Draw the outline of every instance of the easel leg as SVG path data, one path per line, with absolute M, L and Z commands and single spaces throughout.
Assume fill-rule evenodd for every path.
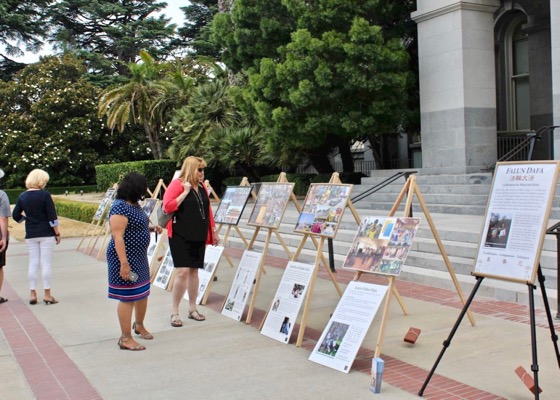
M 386 295 L 386 300 L 384 308 L 382 320 L 380 325 L 378 337 L 375 350 L 374 357 L 380 357 L 381 353 L 381 348 L 383 341 L 385 329 L 391 301 L 391 293 L 395 286 L 395 278 L 393 275 L 389 280 L 388 292 Z
M 539 394 L 538 369 L 539 371 L 537 353 L 536 332 L 535 311 L 534 306 L 534 292 L 535 286 L 531 284 L 528 284 L 530 309 L 531 338 L 532 346 L 532 362 L 531 369 L 533 372 L 535 386 L 534 387 L 534 391 L 535 399 L 538 400 L 539 398 Z
M 259 289 L 261 277 L 264 272 L 264 264 L 266 259 L 268 247 L 269 247 L 272 231 L 270 228 L 267 236 L 265 245 L 260 264 L 258 269 L 255 286 L 254 286 L 250 304 L 246 320 L 246 324 L 250 324 L 252 317 L 253 312 L 256 301 L 256 297 Z
M 553 320 L 548 300 L 546 293 L 545 284 L 545 278 L 542 272 L 540 265 L 539 264 L 538 273 L 538 278 L 540 285 L 548 322 L 551 333 L 551 339 L 552 339 L 559 367 L 560 369 L 560 354 L 558 346 L 558 336 L 555 332 Z
M 228 225 L 223 240 L 224 247 L 226 245 L 229 235 L 231 229 L 231 225 Z M 231 268 L 233 268 L 233 263 L 232 261 L 227 254 L 224 253 L 225 257 Z M 221 225 L 220 227 L 217 231 L 221 230 Z
M 466 313 L 472 301 L 482 282 L 483 277 L 477 277 L 477 281 L 458 318 L 447 339 L 443 342 L 443 346 L 444 346 L 426 379 L 421 389 L 418 394 L 421 398 L 423 394 L 436 369 L 446 350 L 449 346 L 453 337 Z

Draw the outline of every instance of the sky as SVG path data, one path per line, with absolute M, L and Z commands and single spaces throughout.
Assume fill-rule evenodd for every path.
M 180 8 L 185 6 L 190 3 L 186 0 L 166 0 L 167 8 L 163 12 L 167 17 L 172 19 L 171 22 L 176 24 L 182 27 L 184 19 L 184 15 Z M 28 64 L 39 61 L 39 57 L 45 55 L 51 54 L 53 51 L 50 46 L 46 45 L 43 50 L 36 54 L 32 53 L 27 53 L 20 57 L 13 57 L 14 60 Z

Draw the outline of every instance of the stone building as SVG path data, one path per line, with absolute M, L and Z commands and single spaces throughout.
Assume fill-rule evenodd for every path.
M 511 138 L 522 138 L 542 127 L 560 125 L 560 0 L 470 0 L 466 1 L 448 0 L 417 0 L 417 10 L 411 15 L 418 27 L 420 91 L 422 144 L 422 174 L 467 174 L 479 172 L 494 164 L 505 150 L 499 146 Z M 541 129 L 543 135 L 536 144 L 532 159 L 560 159 L 560 133 L 560 129 Z

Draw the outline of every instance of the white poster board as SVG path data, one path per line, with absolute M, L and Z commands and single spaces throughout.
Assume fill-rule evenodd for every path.
M 542 161 L 540 162 L 518 162 L 498 163 L 496 168 L 477 255 L 473 275 L 482 276 L 525 283 L 534 283 L 537 272 L 548 220 L 558 178 L 558 161 Z
M 154 279 L 153 285 L 162 289 L 166 289 L 168 285 L 173 272 L 174 266 L 173 261 L 171 255 L 170 249 L 168 248 L 165 254 L 162 262 L 158 270 Z
M 290 261 L 285 270 L 264 323 L 261 333 L 271 338 L 287 344 L 292 333 L 293 327 L 308 289 L 311 277 L 314 269 L 314 265 Z
M 222 314 L 235 320 L 240 321 L 251 291 L 262 257 L 262 253 L 253 251 L 245 250 L 241 259 L 233 282 L 224 304 Z
M 346 289 L 333 314 L 310 356 L 309 360 L 345 373 L 349 372 L 356 355 L 376 313 L 387 292 L 388 287 L 380 285 L 366 283 L 358 281 L 351 281 Z
M 224 246 L 207 246 L 205 251 L 204 264 L 204 268 L 198 270 L 199 284 L 198 292 L 196 302 L 196 304 L 201 304 L 202 299 L 208 287 L 209 282 L 213 279 L 215 269 L 219 262 L 221 257 L 224 250 Z M 188 291 L 185 290 L 184 299 L 189 300 Z
M 151 267 L 155 254 L 156 256 L 158 246 L 161 242 L 161 235 L 159 235 L 155 232 L 151 232 L 150 235 L 150 240 L 147 251 L 148 263 Z

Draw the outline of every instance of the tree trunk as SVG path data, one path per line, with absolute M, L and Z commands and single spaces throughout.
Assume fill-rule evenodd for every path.
M 338 147 L 342 162 L 344 172 L 354 172 L 354 162 L 351 150 L 350 144 L 348 141 L 341 139 L 340 143 L 339 143 Z
M 307 157 L 310 161 L 313 166 L 317 171 L 320 174 L 332 173 L 334 170 L 328 158 L 328 155 L 330 151 L 330 146 L 325 148 L 317 148 L 312 151 L 307 152 Z
M 144 130 L 146 134 L 147 139 L 148 139 L 151 151 L 155 160 L 159 160 L 163 158 L 162 148 L 159 136 L 159 126 L 155 126 L 155 127 L 148 123 L 144 123 Z

